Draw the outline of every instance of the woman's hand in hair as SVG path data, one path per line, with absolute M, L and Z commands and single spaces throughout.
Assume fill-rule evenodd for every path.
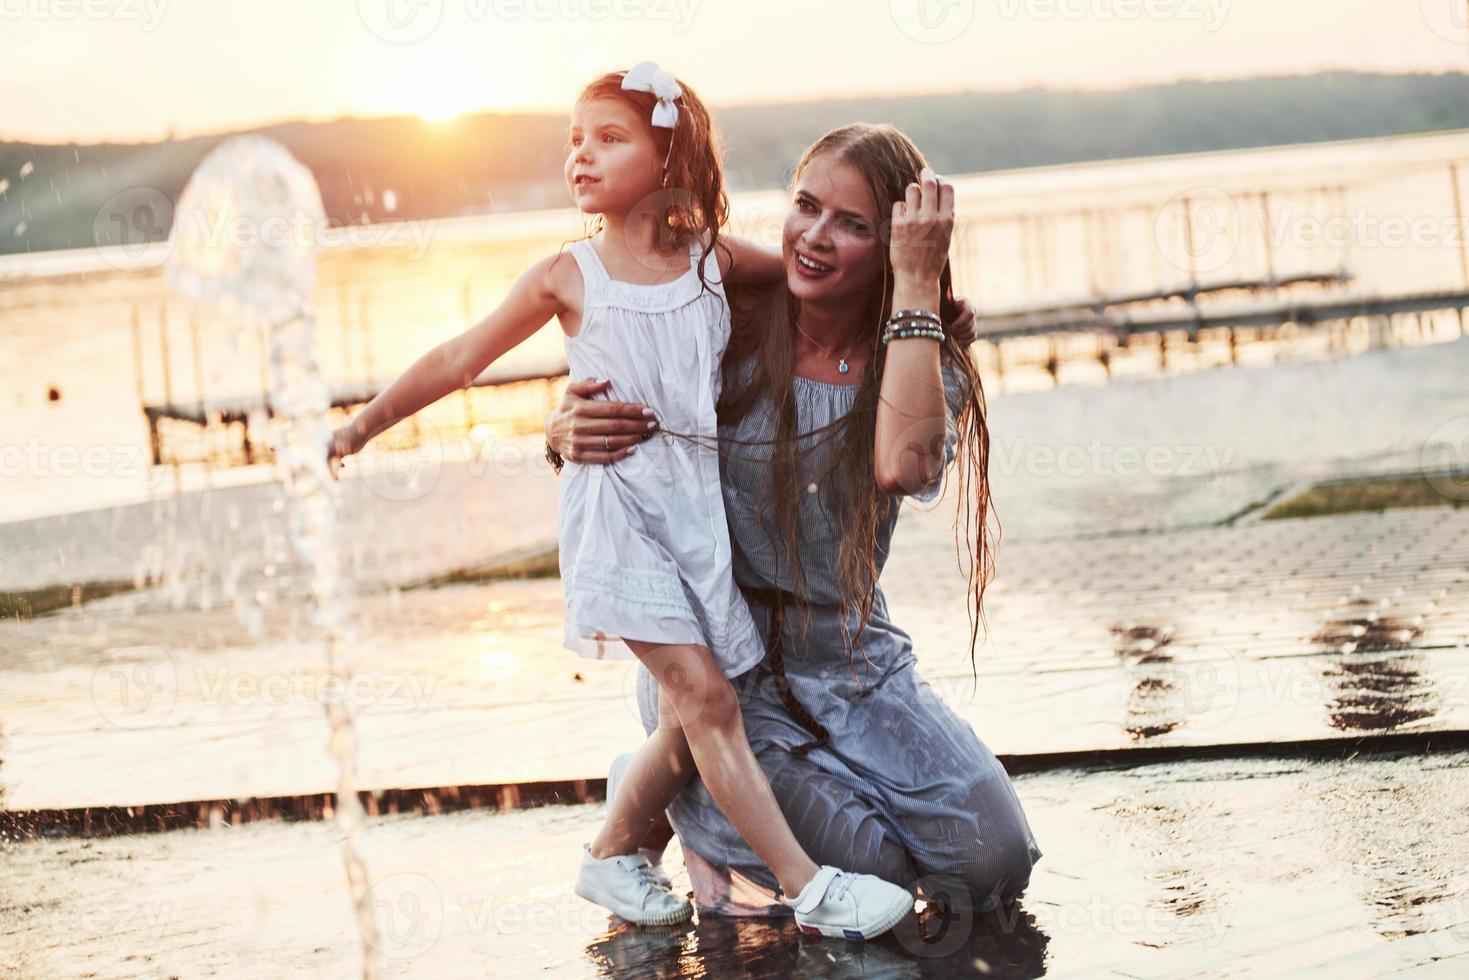
M 966 348 L 973 344 L 978 338 L 978 332 L 975 308 L 965 297 L 956 297 L 956 303 L 958 310 L 956 317 L 947 323 L 944 328 L 949 335 L 957 341 L 960 346 Z
M 938 177 L 930 168 L 923 168 L 919 182 L 908 184 L 905 199 L 893 203 L 890 239 L 890 253 L 895 281 L 926 284 L 937 282 L 947 261 L 954 220 L 954 189 L 951 183 Z
M 652 409 L 638 403 L 608 401 L 592 398 L 610 387 L 611 381 L 588 378 L 568 383 L 560 404 L 548 416 L 546 427 L 547 445 L 566 460 L 579 463 L 613 463 L 629 455 L 656 430 L 657 424 Z

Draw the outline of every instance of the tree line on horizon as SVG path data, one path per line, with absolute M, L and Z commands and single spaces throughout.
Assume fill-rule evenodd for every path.
M 1044 89 L 881 98 L 867 97 L 713 109 L 725 146 L 730 191 L 782 188 L 804 148 L 830 128 L 856 121 L 892 123 L 913 138 L 937 170 L 953 174 L 1123 158 L 1372 137 L 1469 128 L 1469 74 L 1330 73 L 1220 81 L 1188 81 L 1101 92 Z M 440 124 L 409 117 L 294 122 L 152 143 L 49 144 L 0 141 L 0 255 L 118 243 L 119 217 L 106 213 L 119 194 L 149 187 L 175 202 L 197 164 L 220 141 L 246 131 L 274 138 L 311 170 L 319 187 L 332 226 L 570 206 L 561 175 L 567 122 L 565 116 L 483 113 Z M 128 243 L 166 237 L 167 227 L 127 226 Z

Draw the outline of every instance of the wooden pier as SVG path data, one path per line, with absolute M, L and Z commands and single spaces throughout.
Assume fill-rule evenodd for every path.
M 1198 224 L 1209 209 L 1185 192 L 1164 204 L 1118 201 L 1114 206 L 986 216 L 957 235 L 952 253 L 956 274 L 980 309 L 975 353 L 981 372 L 1004 392 L 1012 382 L 1065 384 L 1063 365 L 1091 362 L 1109 379 L 1123 362 L 1140 363 L 1149 375 L 1243 363 L 1246 345 L 1305 343 L 1336 355 L 1382 346 L 1443 341 L 1465 335 L 1469 295 L 1469 238 L 1462 190 L 1464 161 L 1453 160 L 1414 169 L 1445 173 L 1443 215 L 1455 217 L 1457 269 L 1399 292 L 1364 286 L 1352 272 L 1352 247 L 1287 256 L 1278 250 L 1272 233 L 1291 212 L 1283 201 L 1310 199 L 1326 210 L 1309 218 L 1321 222 L 1346 219 L 1349 185 L 1254 188 L 1228 192 L 1228 208 L 1239 220 L 1240 243 L 1251 228 L 1252 258 L 1216 264 L 1198 261 L 1199 238 L 1210 231 Z M 189 322 L 194 398 L 176 396 L 166 308 L 158 311 L 157 355 L 161 363 L 162 397 L 145 392 L 143 316 L 135 304 L 132 314 L 139 405 L 147 423 L 154 465 L 248 466 L 271 459 L 265 430 L 273 414 L 263 361 L 258 367 L 258 390 L 214 397 L 203 392 L 199 325 Z M 491 367 L 457 395 L 462 415 L 450 422 L 456 407 L 440 403 L 420 414 L 468 432 L 487 424 L 501 432 L 536 433 L 565 386 L 567 366 L 560 357 L 543 363 Z M 338 285 L 343 351 L 356 350 L 363 379 L 330 388 L 330 408 L 344 417 L 386 389 L 392 379 L 376 377 L 372 348 L 373 314 L 365 296 L 350 297 L 345 282 Z M 1047 299 L 1008 307 L 984 302 L 985 257 L 1000 245 L 987 232 L 1014 227 L 1020 233 L 1019 259 L 1027 296 Z M 1156 225 L 1166 214 L 1168 236 L 1150 235 L 1151 275 L 1128 275 L 1130 255 L 1123 224 L 1134 219 Z M 379 437 L 374 443 L 387 450 L 419 446 L 419 414 Z M 1085 249 L 1063 255 L 1057 244 L 1065 220 L 1080 228 Z M 470 280 L 463 282 L 460 300 L 465 327 L 475 322 Z M 1068 288 L 1085 294 L 1061 300 Z M 247 366 L 239 381 L 256 372 Z

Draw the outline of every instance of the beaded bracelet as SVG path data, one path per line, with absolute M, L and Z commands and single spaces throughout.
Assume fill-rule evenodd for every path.
M 942 331 L 930 328 L 910 327 L 898 327 L 886 331 L 883 337 L 884 342 L 895 339 L 904 339 L 914 337 L 920 337 L 942 341 L 946 338 Z
M 909 310 L 897 311 L 888 318 L 887 322 L 891 324 L 901 320 L 927 320 L 942 328 L 942 322 L 939 315 L 931 310 Z
M 943 335 L 943 328 L 929 320 L 890 320 L 883 328 L 883 332 L 892 331 L 938 331 Z
M 548 461 L 557 475 L 561 472 L 564 461 L 561 455 L 552 448 L 548 440 L 546 444 L 545 456 Z
M 918 337 L 936 340 L 942 342 L 945 338 L 944 332 L 940 329 L 932 327 L 916 325 L 912 326 L 898 326 L 886 328 L 881 338 L 883 345 L 892 340 Z

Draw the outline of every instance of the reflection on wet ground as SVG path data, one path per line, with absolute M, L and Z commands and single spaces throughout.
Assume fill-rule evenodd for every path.
M 705 919 L 665 930 L 628 928 L 570 893 L 578 853 L 604 812 L 599 805 L 374 819 L 368 842 L 374 906 L 381 920 L 384 976 L 816 977 L 1385 975 L 1413 969 L 1416 975 L 1462 976 L 1469 965 L 1469 751 L 1334 761 L 1219 760 L 1042 773 L 1018 777 L 1016 786 L 1044 855 L 1019 903 L 975 919 L 929 911 L 865 946 L 799 937 L 786 921 Z M 341 871 L 328 826 L 264 821 L 230 830 L 9 843 L 0 866 L 0 961 L 34 978 L 81 974 L 267 977 L 346 975 L 357 967 L 355 924 L 344 902 L 303 903 L 303 896 L 337 893 Z M 676 842 L 666 858 L 677 889 L 689 888 Z
M 1165 627 L 1134 625 L 1126 627 L 1111 627 L 1117 639 L 1117 653 L 1122 667 L 1133 683 L 1127 699 L 1125 731 L 1135 740 L 1139 741 L 1168 733 L 1183 723 L 1184 706 L 1179 704 L 1179 686 L 1176 682 L 1176 672 L 1170 668 L 1173 658 L 1167 647 L 1172 638 L 1171 630 Z
M 1048 937 L 1036 927 L 1035 917 L 1018 904 L 976 917 L 948 917 L 925 909 L 900 925 L 893 935 L 860 945 L 804 938 L 791 922 L 710 918 L 685 927 L 650 930 L 622 925 L 587 946 L 587 958 L 598 976 L 666 978 L 713 977 L 941 977 L 964 976 L 1037 977 L 1044 975 Z
M 1379 608 L 1389 606 L 1388 600 L 1374 601 L 1365 597 L 1355 597 L 1329 618 L 1311 642 L 1336 655 L 1323 668 L 1323 677 L 1331 694 L 1326 705 L 1330 725 L 1344 731 L 1376 731 L 1396 729 L 1433 717 L 1442 707 L 1431 672 L 1421 656 L 1409 652 L 1422 633 L 1421 616 L 1410 619 L 1381 614 Z

